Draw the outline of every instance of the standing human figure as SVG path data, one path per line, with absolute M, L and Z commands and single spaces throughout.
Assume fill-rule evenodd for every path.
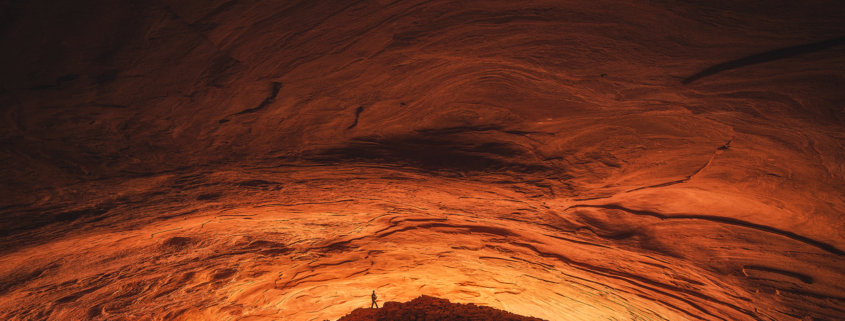
M 370 309 L 371 307 L 372 309 L 374 305 L 376 307 L 374 308 L 379 308 L 377 302 L 377 297 L 375 293 L 375 291 L 373 291 L 371 297 L 372 297 L 372 301 Z

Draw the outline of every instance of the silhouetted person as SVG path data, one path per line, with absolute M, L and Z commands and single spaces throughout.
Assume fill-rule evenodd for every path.
M 374 291 L 373 291 L 371 296 L 372 298 L 371 308 L 373 308 L 374 305 L 376 309 L 378 306 L 376 300 L 377 302 L 377 297 Z

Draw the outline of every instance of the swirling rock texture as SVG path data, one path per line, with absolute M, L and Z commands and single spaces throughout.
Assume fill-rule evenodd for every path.
M 333 320 L 369 303 L 372 289 L 384 300 L 407 301 L 424 294 L 550 320 L 845 320 L 845 45 L 845 12 L 840 1 L 685 1 L 679 0 L 433 1 L 82 0 L 76 1 L 0 0 L 2 73 L 0 144 L 0 318 L 10 320 Z

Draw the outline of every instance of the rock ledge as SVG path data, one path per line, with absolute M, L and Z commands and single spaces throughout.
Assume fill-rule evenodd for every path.
M 378 309 L 366 308 L 360 308 L 343 317 L 338 321 L 360 321 L 393 320 L 397 321 L 414 320 L 439 321 L 475 321 L 490 320 L 513 321 L 543 321 L 542 319 L 522 316 L 489 307 L 468 304 L 452 303 L 447 300 L 424 295 L 405 303 L 395 302 L 386 302 L 383 307 Z

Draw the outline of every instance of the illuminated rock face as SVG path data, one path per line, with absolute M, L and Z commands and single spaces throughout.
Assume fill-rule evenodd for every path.
M 406 301 L 424 294 L 550 320 L 845 320 L 845 59 L 843 9 L 837 1 L 747 1 L 718 5 L 670 1 L 246 1 L 39 1 L 0 2 L 3 55 L 0 196 L 0 318 L 7 320 L 333 320 L 369 303 L 372 289 L 384 300 Z M 687 78 L 712 66 L 772 50 L 815 43 L 819 45 L 769 53 L 699 79 Z

